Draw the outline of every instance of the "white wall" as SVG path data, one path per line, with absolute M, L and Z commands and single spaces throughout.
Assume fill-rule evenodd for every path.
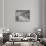
M 3 25 L 3 2 L 4 1 L 0 0 L 0 27 L 4 26 Z
M 3 0 L 0 0 L 0 28 L 4 27 L 3 26 Z M 0 34 L 2 32 L 0 29 Z
M 40 27 L 38 26 L 41 25 L 42 22 L 40 22 L 41 20 L 40 16 L 41 17 L 40 11 L 41 12 L 40 8 L 41 8 L 40 4 L 40 0 L 4 0 L 5 4 L 4 8 L 5 7 L 4 11 L 5 9 L 4 13 L 5 11 L 4 16 L 5 27 L 7 27 L 11 28 L 11 31 L 20 32 L 33 32 L 36 27 Z M 16 22 L 15 19 L 15 10 L 30 10 L 30 22 Z
M 46 0 L 43 0 L 43 13 L 42 11 L 43 17 L 42 16 L 43 20 L 42 18 L 43 21 L 43 25 L 42 23 L 43 27 L 43 37 L 46 37 Z

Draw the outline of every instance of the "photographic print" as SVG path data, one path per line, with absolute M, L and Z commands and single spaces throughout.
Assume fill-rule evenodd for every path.
M 15 17 L 17 22 L 29 22 L 30 20 L 30 10 L 16 10 L 16 13 Z

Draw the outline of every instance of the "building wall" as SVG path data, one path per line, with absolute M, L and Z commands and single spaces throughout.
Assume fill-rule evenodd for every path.
M 42 0 L 4 0 L 5 4 L 4 2 L 4 11 L 5 9 L 4 14 L 4 26 L 10 28 L 12 30 L 10 31 L 19 32 L 33 32 L 35 28 L 43 26 L 42 25 Z M 15 10 L 30 10 L 30 22 L 16 22 L 15 19 Z

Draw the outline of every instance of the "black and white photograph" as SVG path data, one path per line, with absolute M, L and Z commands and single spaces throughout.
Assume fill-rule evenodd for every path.
M 46 46 L 46 0 L 0 0 L 0 46 Z
M 16 18 L 16 21 L 19 22 L 29 22 L 30 20 L 30 10 L 16 10 L 16 15 L 15 13 L 16 17 L 15 15 Z

